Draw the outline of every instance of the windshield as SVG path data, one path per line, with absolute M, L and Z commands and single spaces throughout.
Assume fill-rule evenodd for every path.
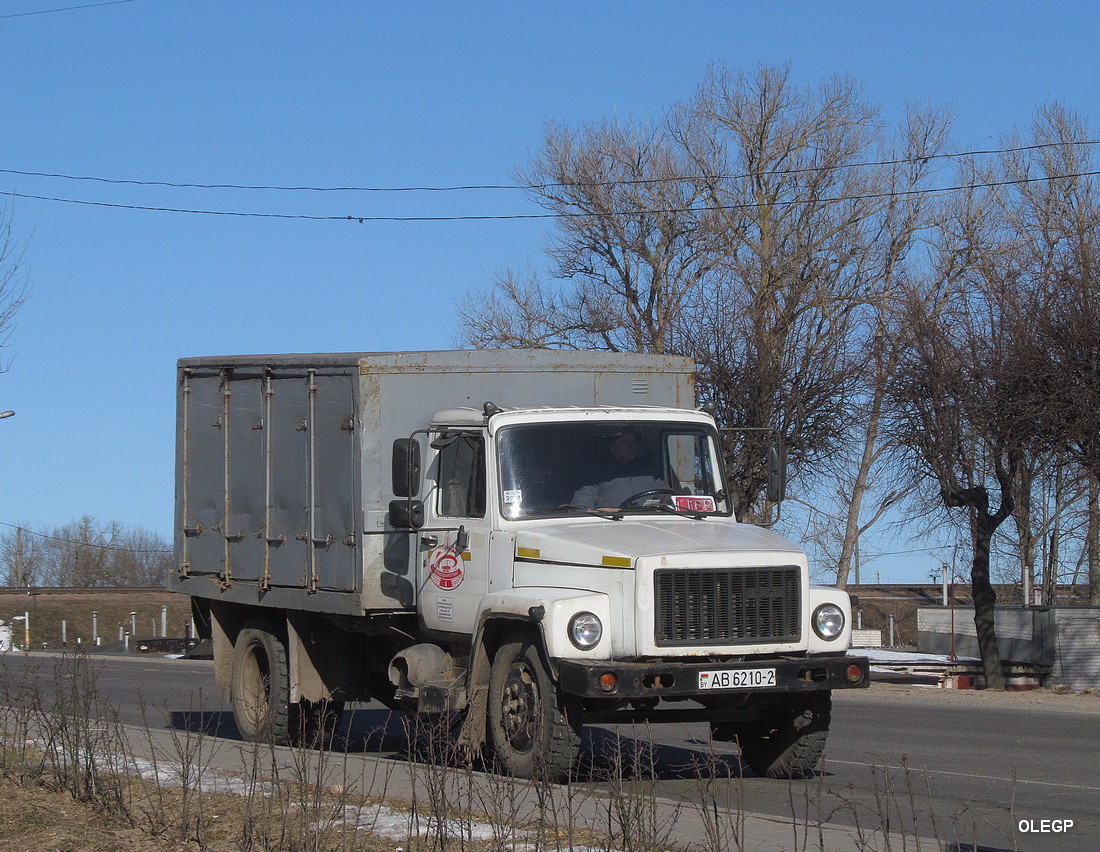
M 507 427 L 498 434 L 502 490 L 502 509 L 506 518 L 522 518 L 574 514 L 670 511 L 694 515 L 730 513 L 714 431 L 701 424 L 665 422 L 603 422 L 597 423 L 554 422 Z

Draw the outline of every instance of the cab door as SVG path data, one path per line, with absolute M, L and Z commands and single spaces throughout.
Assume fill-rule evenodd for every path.
M 446 632 L 472 633 L 481 599 L 488 591 L 489 544 L 491 527 L 489 517 L 485 436 L 479 431 L 441 433 L 432 443 L 437 452 L 429 475 L 432 485 L 425 501 L 425 524 L 419 534 L 418 600 L 421 620 L 426 628 Z

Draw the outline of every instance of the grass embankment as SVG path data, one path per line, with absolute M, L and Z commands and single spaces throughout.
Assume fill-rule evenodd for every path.
M 24 641 L 24 623 L 13 619 L 30 614 L 30 650 L 40 650 L 44 641 L 49 648 L 62 648 L 62 621 L 66 623 L 66 646 L 70 648 L 82 647 L 88 649 L 92 648 L 93 612 L 102 646 L 119 641 L 119 627 L 126 633 L 131 630 L 131 613 L 136 613 L 137 638 L 149 638 L 162 635 L 162 607 L 166 607 L 166 627 L 168 637 L 184 637 L 191 616 L 190 598 L 164 590 L 94 590 L 82 591 L 39 589 L 30 590 L 0 589 L 0 620 L 11 626 L 15 645 L 22 648 Z

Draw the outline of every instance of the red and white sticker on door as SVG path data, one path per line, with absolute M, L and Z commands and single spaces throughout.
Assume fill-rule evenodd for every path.
M 431 579 L 438 588 L 445 590 L 452 590 L 461 584 L 464 578 L 464 560 L 469 558 L 468 553 L 458 553 L 449 542 L 431 552 L 428 568 Z

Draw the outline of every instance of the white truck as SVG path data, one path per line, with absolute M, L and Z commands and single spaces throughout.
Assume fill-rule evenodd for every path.
M 772 531 L 733 518 L 715 422 L 695 407 L 692 362 L 681 357 L 544 350 L 197 357 L 178 362 L 176 549 L 175 589 L 191 596 L 196 625 L 212 643 L 217 684 L 228 690 L 239 731 L 247 739 L 284 743 L 315 740 L 340 717 L 345 702 L 375 699 L 404 712 L 463 719 L 458 741 L 476 750 L 486 747 L 502 770 L 523 777 L 565 777 L 574 763 L 584 722 L 708 722 L 715 740 L 737 741 L 744 760 L 760 775 L 803 778 L 818 766 L 829 725 L 831 689 L 868 686 L 868 660 L 850 656 L 850 597 L 839 589 L 811 586 L 805 553 Z

